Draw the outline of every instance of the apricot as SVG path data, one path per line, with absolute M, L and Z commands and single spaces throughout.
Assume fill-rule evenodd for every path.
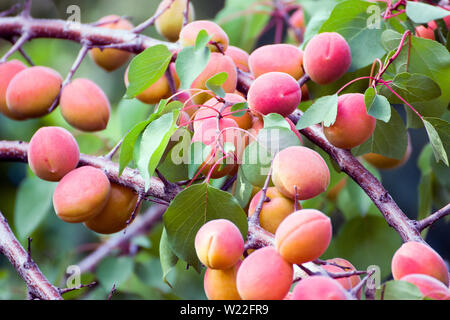
M 89 79 L 79 78 L 69 83 L 62 91 L 60 102 L 61 113 L 66 121 L 72 126 L 80 130 L 92 132 L 102 130 L 106 128 L 110 117 L 110 104 L 108 98 L 101 88 Z
M 349 270 L 343 270 L 343 269 L 333 265 L 323 265 L 322 268 L 331 274 L 337 274 L 342 273 L 347 271 Z M 336 278 L 335 280 L 346 290 L 350 290 L 352 287 L 349 277 L 343 277 L 341 278 Z
M 222 72 L 226 72 L 228 76 L 227 80 L 225 82 L 222 86 L 223 90 L 227 93 L 231 93 L 235 91 L 237 83 L 237 70 L 235 65 L 232 59 L 228 56 L 213 52 L 210 56 L 210 59 L 208 63 L 205 68 L 200 74 L 193 82 L 190 89 L 200 89 L 207 90 L 206 83 L 208 79 L 217 74 Z M 198 90 L 192 90 L 192 94 L 196 96 L 193 97 L 193 102 L 196 104 L 202 104 L 211 98 L 211 95 L 207 93 L 196 94 Z
M 344 267 L 341 272 L 346 272 L 355 271 L 356 269 L 348 260 L 341 258 L 332 258 L 334 259 L 329 259 L 325 261 Z M 359 276 L 355 275 L 347 278 L 350 280 L 351 288 L 355 287 L 361 280 Z M 361 292 L 359 292 L 359 297 L 361 296 Z
M 409 274 L 399 279 L 402 281 L 406 281 L 416 285 L 424 296 L 424 297 L 428 297 L 437 300 L 450 300 L 450 289 L 443 284 L 443 283 L 436 279 L 430 276 L 423 274 Z
M 269 246 L 254 251 L 244 260 L 237 273 L 237 289 L 242 299 L 247 300 L 283 300 L 288 293 L 293 281 L 293 267 L 281 257 L 274 247 Z
M 198 20 L 192 22 L 188 24 L 181 30 L 180 37 L 180 43 L 183 47 L 194 46 L 199 32 L 202 30 L 205 30 L 211 38 L 208 46 L 211 51 L 216 52 L 221 51 L 225 52 L 227 49 L 229 44 L 229 40 L 228 36 L 225 32 L 219 25 L 214 22 L 206 20 Z M 217 47 L 214 43 L 218 44 L 222 48 L 219 50 Z
M 63 177 L 56 187 L 53 196 L 53 205 L 57 216 L 65 222 L 74 223 L 84 222 L 93 218 L 103 210 L 110 196 L 110 183 L 106 175 L 101 170 L 91 166 L 84 166 L 73 170 Z
M 435 37 L 433 28 L 429 26 L 427 27 L 421 25 L 415 28 L 415 36 L 422 38 L 433 40 L 435 40 Z
M 225 55 L 231 57 L 236 66 L 236 67 L 245 72 L 249 72 L 250 71 L 249 66 L 249 54 L 245 51 L 244 50 L 234 46 L 228 46 L 227 50 L 225 51 Z
M 9 111 L 16 116 L 22 118 L 36 118 L 48 114 L 49 110 L 59 93 L 62 83 L 62 79 L 59 73 L 50 68 L 41 66 L 35 66 L 23 70 L 16 74 L 10 82 L 6 92 L 6 100 Z
M 291 199 L 287 198 L 282 194 L 274 187 L 268 187 L 266 194 L 266 198 L 263 203 L 259 218 L 260 226 L 266 230 L 274 234 L 281 222 L 289 215 L 295 211 L 295 203 Z M 251 216 L 253 215 L 262 195 L 262 191 L 259 191 L 252 199 L 249 206 L 248 215 Z M 296 206 L 301 209 L 300 203 Z
M 170 3 L 170 7 L 161 15 L 155 20 L 155 26 L 158 33 L 165 37 L 170 41 L 174 42 L 178 40 L 182 27 L 185 8 L 186 10 L 187 0 L 162 0 L 158 7 L 157 12 L 165 9 Z M 194 19 L 194 8 L 191 1 L 189 3 L 188 23 Z
M 75 139 L 70 132 L 63 128 L 57 127 L 42 127 L 34 134 L 29 144 L 28 151 L 28 162 L 31 169 L 39 178 L 49 181 L 59 181 L 68 173 L 77 167 L 80 157 L 80 153 L 78 145 Z
M 281 72 L 286 73 L 298 80 L 303 74 L 302 64 L 303 62 L 303 52 L 295 46 L 290 44 L 272 44 L 270 45 L 265 45 L 253 51 L 250 55 L 248 60 L 250 69 L 254 76 L 257 78 L 262 75 L 271 72 Z
M 376 125 L 376 119 L 368 114 L 366 108 L 364 100 L 364 95 L 359 93 L 352 93 L 339 96 L 338 101 L 337 117 L 335 123 L 328 127 L 323 128 L 324 133 L 330 143 L 339 148 L 350 149 L 355 147 L 365 142 L 374 132 Z
M 239 259 L 236 264 L 230 268 L 222 270 L 218 269 L 212 269 L 208 268 L 205 273 L 204 278 L 204 288 L 206 296 L 210 300 L 241 300 L 241 299 L 237 290 L 236 282 L 237 274 L 239 268 L 242 262 Z
M 118 49 L 109 48 L 105 49 L 94 48 L 89 50 L 89 54 L 92 60 L 99 66 L 109 72 L 118 69 L 128 61 L 132 55 L 131 53 Z M 133 26 L 128 20 L 124 19 L 117 15 L 109 15 L 102 18 L 98 21 L 100 27 L 105 28 L 117 30 L 129 30 L 133 29 Z
M 298 9 L 293 13 L 289 19 L 289 21 L 290 25 L 296 28 L 304 28 L 305 26 L 304 13 L 302 8 Z
M 8 108 L 6 100 L 6 94 L 7 88 L 9 84 L 15 75 L 21 71 L 27 68 L 25 64 L 18 60 L 15 59 L 10 61 L 0 64 L 0 113 L 1 113 L 9 118 L 16 120 L 22 120 L 23 118 L 12 113 Z
M 332 229 L 331 222 L 328 216 L 317 210 L 313 209 L 302 209 L 287 216 L 281 223 L 275 233 L 275 246 L 282 257 L 287 261 L 293 264 L 300 264 L 317 259 L 325 252 L 330 242 L 332 234 Z
M 111 190 L 109 198 L 104 208 L 94 217 L 88 220 L 84 223 L 87 228 L 98 233 L 107 234 L 115 233 L 126 228 L 128 219 L 130 219 L 138 200 L 138 195 L 128 188 L 111 182 Z
M 297 107 L 301 101 L 301 90 L 299 85 L 295 79 L 288 74 L 280 72 L 270 72 L 262 75 L 255 80 L 251 85 L 248 92 L 248 100 L 249 108 L 254 111 L 261 114 L 266 115 L 270 113 L 277 113 L 283 116 L 287 116 L 297 109 Z
M 445 263 L 438 253 L 426 244 L 418 242 L 412 241 L 403 244 L 395 253 L 392 260 L 391 267 L 394 280 L 399 280 L 409 274 L 415 274 L 417 273 L 431 276 L 441 281 L 447 286 L 449 285 L 449 274 Z
M 392 169 L 397 168 L 401 166 L 408 161 L 412 151 L 412 147 L 410 141 L 408 141 L 407 149 L 406 150 L 404 156 L 400 159 L 390 158 L 379 154 L 373 153 L 368 153 L 363 155 L 362 158 L 375 167 L 379 169 Z
M 326 32 L 318 34 L 311 39 L 306 46 L 304 53 L 303 60 L 305 71 L 314 82 L 323 85 L 331 83 L 342 77 L 348 70 L 351 64 L 351 51 L 349 46 L 345 39 L 340 34 L 333 32 Z
M 349 300 L 349 296 L 345 290 L 340 284 L 339 282 L 329 277 L 323 276 L 312 276 L 301 280 L 294 288 L 291 298 L 293 300 Z
M 300 146 L 292 146 L 280 151 L 275 157 L 273 161 L 272 181 L 281 193 L 292 199 L 305 200 L 315 197 L 326 190 L 329 184 L 330 178 L 330 173 L 326 163 L 322 157 L 315 151 L 306 147 Z
M 198 231 L 195 238 L 195 248 L 199 259 L 206 267 L 213 269 L 227 269 L 233 267 L 238 261 L 242 255 L 244 250 L 244 240 L 240 231 L 231 221 L 224 219 L 215 219 L 217 220 L 212 220 L 203 225 Z

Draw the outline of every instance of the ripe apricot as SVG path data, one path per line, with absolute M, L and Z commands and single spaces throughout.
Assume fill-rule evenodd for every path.
M 428 27 L 421 25 L 415 28 L 415 36 L 422 38 L 433 40 L 435 40 L 435 37 L 433 28 L 429 26 Z
M 9 84 L 15 75 L 21 71 L 27 68 L 21 61 L 15 59 L 4 63 L 0 64 L 0 113 L 1 113 L 9 118 L 16 120 L 22 120 L 23 118 L 11 112 L 8 108 L 6 100 L 6 94 L 7 88 Z
M 192 22 L 188 24 L 181 30 L 180 37 L 180 43 L 183 47 L 194 46 L 199 32 L 202 30 L 205 30 L 211 38 L 208 46 L 212 52 L 216 52 L 220 51 L 214 43 L 218 44 L 221 48 L 224 53 L 227 49 L 229 44 L 229 40 L 228 36 L 225 32 L 219 25 L 214 22 L 206 20 L 198 20 Z
M 423 297 L 428 297 L 437 300 L 450 300 L 450 289 L 443 284 L 443 283 L 436 279 L 430 276 L 423 274 L 408 274 L 400 279 L 400 280 L 409 282 L 417 286 L 421 292 L 425 296 Z
M 237 278 L 237 289 L 242 299 L 247 300 L 283 300 L 288 293 L 293 281 L 293 267 L 281 257 L 274 247 L 269 246 L 254 251 L 244 260 L 238 271 Z
M 316 35 L 309 41 L 305 49 L 303 59 L 304 67 L 306 72 L 314 82 L 323 85 L 331 83 L 342 77 L 348 70 L 351 64 L 351 51 L 349 46 L 345 39 L 340 34 L 333 32 L 324 32 Z
M 334 124 L 328 127 L 324 127 L 323 131 L 330 143 L 339 148 L 350 149 L 355 147 L 361 144 L 371 137 L 376 127 L 376 119 L 368 114 L 366 108 L 364 100 L 364 95 L 359 93 L 351 93 L 339 96 L 338 101 L 338 107 L 336 120 Z
M 300 264 L 317 259 L 325 252 L 330 242 L 332 234 L 332 228 L 330 218 L 319 211 L 314 209 L 302 209 L 287 216 L 281 223 L 275 233 L 275 246 L 282 257 L 287 261 L 293 264 Z
M 57 127 L 42 127 L 34 134 L 29 144 L 28 151 L 28 162 L 32 171 L 41 179 L 49 181 L 60 181 L 66 174 L 75 169 L 79 161 L 80 153 L 78 145 L 75 139 L 70 132 L 63 128 Z
M 61 95 L 60 104 L 61 112 L 65 120 L 72 126 L 80 130 L 87 131 L 98 131 L 106 128 L 110 117 L 110 104 L 108 98 L 101 88 L 89 79 L 79 78 L 74 80 L 66 86 L 64 88 Z
M 340 266 L 343 267 L 341 272 L 346 272 L 355 271 L 356 269 L 348 260 L 341 258 L 335 258 L 331 259 L 327 259 L 326 261 L 331 263 L 335 263 L 335 264 Z M 348 278 L 350 280 L 351 288 L 355 287 L 361 280 L 359 276 L 355 275 Z M 359 292 L 359 297 L 361 294 L 361 292 Z
M 109 198 L 104 208 L 94 217 L 88 220 L 84 223 L 87 228 L 101 234 L 109 234 L 117 232 L 124 229 L 127 225 L 127 221 L 129 220 L 138 201 L 138 195 L 128 188 L 111 182 L 111 190 Z
M 303 28 L 305 27 L 304 14 L 303 9 L 299 8 L 301 9 L 298 9 L 293 13 L 289 19 L 289 21 L 290 25 L 296 28 Z
M 240 231 L 231 221 L 224 219 L 215 219 L 217 220 L 212 220 L 203 225 L 198 231 L 195 238 L 195 248 L 199 259 L 206 267 L 213 269 L 227 269 L 236 264 L 242 255 L 244 250 L 244 240 Z
M 412 151 L 412 147 L 410 141 L 408 141 L 407 149 L 406 150 L 404 156 L 400 159 L 390 158 L 379 154 L 373 153 L 368 153 L 363 155 L 362 158 L 375 167 L 379 169 L 392 169 L 397 168 L 401 166 L 408 161 Z
M 84 222 L 91 219 L 101 212 L 105 206 L 110 196 L 110 183 L 106 175 L 101 170 L 91 166 L 84 166 L 73 170 L 64 176 L 58 184 L 53 195 L 53 205 L 57 216 L 65 222 L 74 223 Z
M 249 54 L 245 51 L 244 50 L 234 46 L 228 46 L 227 50 L 225 51 L 225 55 L 231 57 L 236 66 L 236 67 L 245 72 L 249 72 L 250 71 L 249 66 Z
M 273 161 L 272 181 L 281 193 L 292 199 L 304 200 L 312 198 L 327 190 L 329 184 L 330 178 L 329 170 L 326 163 L 322 157 L 315 151 L 306 147 L 300 146 L 292 146 L 280 151 L 275 157 Z
M 48 114 L 49 110 L 59 93 L 62 83 L 62 79 L 58 72 L 50 68 L 41 66 L 34 66 L 21 71 L 14 76 L 10 82 L 6 92 L 6 100 L 9 111 L 16 116 L 22 118 L 36 118 Z
M 236 282 L 237 274 L 239 268 L 242 262 L 239 259 L 236 264 L 230 268 L 222 270 L 218 269 L 212 269 L 208 268 L 205 273 L 204 278 L 204 288 L 206 296 L 210 300 L 241 300 L 241 299 L 237 290 Z
M 104 69 L 109 72 L 115 70 L 119 68 L 127 62 L 130 58 L 132 54 L 128 52 L 118 49 L 110 48 L 104 49 L 94 48 L 88 51 L 91 58 L 96 64 Z M 102 18 L 98 21 L 100 27 L 105 28 L 117 30 L 129 30 L 133 29 L 133 26 L 128 20 L 124 19 L 117 15 L 109 15 Z
M 174 42 L 179 39 L 180 32 L 182 28 L 184 13 L 187 4 L 187 0 L 162 0 L 158 7 L 157 12 L 165 9 L 170 3 L 170 7 L 161 15 L 155 20 L 155 25 L 156 29 L 159 33 L 170 41 Z M 189 3 L 189 7 L 188 22 L 191 22 L 194 18 L 194 8 L 191 1 Z
M 329 277 L 323 276 L 312 276 L 301 280 L 294 288 L 291 298 L 293 300 L 349 300 L 349 296 L 343 287 L 339 283 L 339 282 Z
M 261 114 L 266 115 L 270 113 L 277 113 L 283 116 L 287 116 L 297 109 L 297 107 L 301 101 L 301 90 L 299 85 L 295 79 L 288 74 L 280 72 L 270 72 L 264 74 L 259 77 L 252 83 L 248 92 L 248 100 L 249 108 L 254 111 Z

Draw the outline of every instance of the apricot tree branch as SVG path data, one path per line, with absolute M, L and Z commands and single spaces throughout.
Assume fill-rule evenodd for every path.
M 418 221 L 416 225 L 418 230 L 421 231 L 430 226 L 438 220 L 445 216 L 450 214 L 450 203 L 444 207 L 434 213 L 423 219 Z
M 175 1 L 176 0 L 171 0 L 167 5 L 160 10 L 159 10 L 151 17 L 133 29 L 132 32 L 136 33 L 140 33 L 148 27 L 154 24 L 157 18 L 170 8 Z

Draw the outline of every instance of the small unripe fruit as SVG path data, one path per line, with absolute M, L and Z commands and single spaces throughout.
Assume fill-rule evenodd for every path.
M 326 163 L 322 157 L 315 151 L 306 147 L 300 146 L 293 146 L 280 151 L 275 157 L 273 161 L 272 181 L 279 191 L 291 199 L 306 200 L 314 197 L 325 191 L 328 187 L 330 179 L 330 173 Z M 300 161 L 297 159 L 303 159 Z
M 237 278 L 237 289 L 242 299 L 247 300 L 283 300 L 288 293 L 293 281 L 293 267 L 280 256 L 274 247 L 268 246 L 257 250 L 250 254 L 243 262 L 238 271 Z
M 6 92 L 9 84 L 15 75 L 21 71 L 27 68 L 21 61 L 17 60 L 13 60 L 0 64 L 0 113 L 1 113 L 9 118 L 16 120 L 22 120 L 23 118 L 11 112 L 8 108 L 6 100 Z
M 275 234 L 275 246 L 282 257 L 287 261 L 293 264 L 300 264 L 314 260 L 320 257 L 328 247 L 332 234 L 332 228 L 330 218 L 319 211 L 314 209 L 303 209 L 293 213 L 285 218 L 279 226 Z
M 88 79 L 79 78 L 74 80 L 66 86 L 64 88 L 61 95 L 60 104 L 61 112 L 65 120 L 72 126 L 80 130 L 87 131 L 99 131 L 106 128 L 110 117 L 110 104 L 106 95 L 101 88 L 96 85 L 95 83 Z
M 349 68 L 351 64 L 351 51 L 349 46 L 345 39 L 340 34 L 333 32 L 325 32 L 314 36 L 308 43 L 305 49 L 303 59 L 304 67 L 306 72 L 314 82 L 324 85 L 334 82 L 343 76 Z
M 93 61 L 98 65 L 107 71 L 111 71 L 115 70 L 119 68 L 127 62 L 130 58 L 132 54 L 126 51 L 121 50 L 112 48 L 103 49 L 94 48 L 89 50 L 89 54 Z M 102 18 L 98 21 L 100 27 L 105 28 L 117 30 L 129 30 L 133 29 L 133 26 L 128 20 L 124 19 L 117 15 L 110 15 Z
M 262 75 L 253 82 L 248 92 L 248 103 L 250 109 L 264 115 L 271 113 L 277 113 L 283 116 L 287 116 L 297 109 L 297 107 L 301 101 L 301 90 L 299 84 L 293 77 L 288 74 L 280 72 L 270 72 Z
M 364 95 L 359 93 L 352 93 L 339 96 L 338 101 L 338 107 L 336 120 L 334 124 L 328 127 L 324 127 L 323 131 L 330 143 L 339 148 L 350 149 L 360 145 L 370 138 L 374 131 L 376 126 L 376 119 L 368 114 L 366 108 L 364 100 Z
M 236 264 L 242 255 L 244 250 L 244 240 L 238 228 L 231 221 L 224 219 L 210 220 L 200 228 L 195 237 L 195 248 L 199 259 L 206 267 L 213 269 L 227 269 Z
M 128 188 L 111 182 L 111 191 L 110 196 L 105 206 L 99 214 L 85 222 L 85 226 L 91 230 L 103 234 L 109 234 L 117 232 L 126 228 L 128 219 L 130 219 L 138 200 L 138 195 Z
M 249 72 L 250 71 L 249 66 L 249 54 L 245 51 L 237 47 L 233 46 L 228 46 L 227 50 L 225 51 L 225 55 L 231 57 L 236 66 L 236 67 L 245 72 Z
M 22 118 L 36 118 L 48 114 L 49 110 L 59 93 L 62 83 L 62 79 L 59 73 L 48 67 L 34 66 L 21 71 L 11 80 L 6 92 L 6 101 L 10 112 Z
M 165 37 L 170 41 L 174 42 L 178 40 L 182 27 L 185 8 L 186 10 L 187 0 L 163 0 L 159 5 L 156 12 L 163 10 L 169 5 L 170 5 L 169 9 L 168 9 L 155 20 L 155 26 L 158 33 Z M 188 22 L 191 22 L 194 18 L 194 8 L 191 1 L 189 3 L 189 7 Z
M 29 144 L 28 151 L 28 162 L 32 171 L 41 179 L 49 181 L 60 181 L 66 174 L 75 169 L 79 161 L 80 153 L 78 145 L 75 139 L 70 132 L 63 128 L 57 127 L 42 127 L 34 134 Z
M 102 170 L 89 166 L 86 166 L 75 169 L 64 176 L 55 189 L 53 196 L 53 205 L 57 216 L 65 222 L 74 223 L 84 222 L 94 217 L 102 211 L 108 201 L 110 194 L 110 182 Z
M 301 280 L 294 288 L 292 293 L 291 300 L 349 300 L 349 296 L 343 287 L 335 280 L 331 278 L 324 276 L 312 276 Z
M 225 53 L 227 49 L 229 44 L 229 40 L 228 36 L 222 28 L 217 24 L 211 21 L 205 20 L 200 20 L 189 23 L 181 30 L 180 37 L 180 42 L 183 47 L 194 46 L 198 34 L 201 30 L 205 30 L 211 38 L 208 46 L 212 52 L 218 52 L 219 50 L 216 45 L 212 44 L 214 42 L 220 45 Z
M 222 270 L 218 269 L 212 269 L 208 268 L 205 273 L 204 278 L 204 288 L 206 296 L 210 300 L 241 300 L 241 299 L 237 290 L 236 282 L 237 274 L 239 268 L 241 264 L 241 260 L 237 260 L 239 261 L 231 268 Z
M 424 296 L 424 297 L 428 297 L 437 300 L 450 300 L 450 289 L 443 284 L 443 283 L 436 279 L 430 276 L 423 274 L 410 274 L 405 276 L 400 279 L 402 281 L 406 281 L 416 285 Z

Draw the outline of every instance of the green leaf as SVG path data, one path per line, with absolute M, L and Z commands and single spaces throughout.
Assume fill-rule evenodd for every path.
M 134 57 L 130 64 L 128 75 L 129 85 L 126 92 L 126 98 L 133 98 L 156 82 L 163 75 L 167 68 L 172 57 L 172 54 L 165 45 L 156 45 L 146 49 L 141 53 Z
M 211 154 L 212 149 L 210 145 L 206 145 L 200 141 L 196 141 L 191 143 L 189 152 L 188 173 L 189 179 L 192 179 L 200 168 L 201 164 L 210 157 L 210 152 Z
M 435 155 L 436 161 L 442 160 L 449 167 L 448 155 L 447 154 L 440 136 L 441 135 L 443 139 L 447 139 L 447 144 L 450 136 L 450 124 L 444 120 L 436 118 L 423 118 L 424 125 L 430 141 L 432 146 L 434 155 Z
M 291 130 L 290 126 L 283 116 L 279 114 L 275 113 L 271 113 L 263 116 L 264 126 L 264 128 L 285 128 Z
M 238 170 L 238 173 L 235 186 L 233 189 L 233 194 L 236 199 L 239 203 L 242 208 L 245 208 L 248 204 L 250 200 L 252 193 L 253 189 L 253 185 L 248 181 L 246 180 L 244 175 L 243 174 L 243 170 L 241 165 Z
M 430 213 L 432 209 L 433 192 L 432 183 L 432 173 L 427 173 L 429 174 L 422 175 L 420 181 L 418 188 L 419 199 L 418 204 L 418 212 L 417 221 L 426 218 Z M 428 227 L 422 231 L 422 236 L 425 238 Z
M 210 90 L 214 92 L 214 94 L 220 97 L 224 98 L 225 96 L 225 92 L 222 86 L 226 81 L 229 75 L 225 72 L 221 72 L 217 74 L 208 79 L 206 83 L 206 87 Z
M 418 287 L 413 284 L 406 281 L 392 280 L 385 283 L 379 288 L 377 289 L 376 294 L 376 300 L 422 300 L 423 296 L 421 292 Z
M 160 260 L 163 273 L 163 280 L 168 286 L 172 288 L 172 285 L 168 282 L 167 277 L 168 273 L 176 266 L 178 259 L 179 258 L 175 255 L 170 247 L 169 240 L 168 242 L 167 234 L 165 229 L 163 229 L 162 235 L 161 237 L 159 250 L 160 256 Z
M 206 45 L 207 47 L 207 45 L 212 37 L 212 35 L 209 35 L 206 30 L 201 30 L 198 34 L 196 39 L 195 46 L 194 45 L 195 50 L 200 50 L 201 52 Z
M 133 272 L 134 262 L 132 258 L 125 256 L 120 257 L 108 257 L 102 260 L 102 261 L 97 268 L 96 271 L 100 284 L 103 289 L 108 292 L 112 290 L 113 284 L 117 288 L 129 278 Z
M 428 77 L 422 74 L 414 74 L 403 72 L 398 74 L 394 77 L 393 82 L 388 85 L 405 100 L 409 103 L 433 100 L 441 96 L 441 90 L 438 84 Z M 380 90 L 388 99 L 392 103 L 402 104 L 403 102 L 387 88 L 383 86 Z
M 180 192 L 171 203 L 164 215 L 163 219 L 170 245 L 175 254 L 195 268 L 198 272 L 200 269 L 200 262 L 197 257 L 194 245 L 195 236 L 200 228 L 208 221 L 218 219 L 227 219 L 234 223 L 240 230 L 244 239 L 246 239 L 248 226 L 246 215 L 235 198 L 230 193 L 219 190 L 205 183 L 193 185 Z
M 118 105 L 117 114 L 118 122 L 119 120 L 120 134 L 121 136 L 125 136 L 136 124 L 147 119 L 153 110 L 153 106 L 151 106 L 142 102 L 137 99 L 130 100 L 128 99 L 122 99 Z
M 300 130 L 315 124 L 323 122 L 324 126 L 331 126 L 335 122 L 337 114 L 338 102 L 338 97 L 335 93 L 334 95 L 330 95 L 321 97 L 314 102 L 305 112 L 301 117 L 296 126 L 297 129 Z
M 389 101 L 384 96 L 376 94 L 374 89 L 371 87 L 366 90 L 365 95 L 365 104 L 369 115 L 370 115 L 377 119 L 387 122 L 390 120 L 391 114 L 391 107 Z
M 19 239 L 23 240 L 33 232 L 39 225 L 51 210 L 52 206 L 52 196 L 57 184 L 39 179 L 35 176 L 28 176 L 19 186 L 15 204 L 14 219 L 14 224 L 18 234 Z
M 247 109 L 248 111 L 248 106 L 247 102 L 241 102 L 235 104 L 231 107 L 230 112 L 232 112 L 234 117 L 242 117 L 246 112 Z M 236 111 L 241 110 L 243 111 L 238 112 Z
M 261 145 L 256 141 L 254 141 L 247 146 L 244 150 L 242 157 L 242 162 L 239 171 L 242 171 L 242 174 L 246 181 L 250 182 L 251 184 L 262 188 L 263 187 L 270 168 L 273 156 L 265 147 Z
M 424 3 L 411 1 L 407 1 L 406 10 L 406 14 L 413 22 L 423 24 L 421 23 L 426 23 L 433 20 L 441 19 L 449 15 L 449 11 L 442 8 Z
M 279 152 L 291 146 L 298 146 L 301 144 L 299 139 L 295 133 L 289 128 L 289 129 L 282 127 L 270 127 L 259 130 L 257 140 L 259 144 L 262 148 L 270 153 L 274 156 Z

